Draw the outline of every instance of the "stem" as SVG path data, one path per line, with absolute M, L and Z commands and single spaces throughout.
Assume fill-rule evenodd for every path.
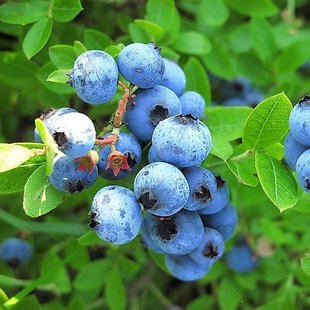
M 52 11 L 54 3 L 54 0 L 51 0 L 47 13 L 47 17 L 50 18 L 52 17 Z
M 173 304 L 159 289 L 153 282 L 151 282 L 149 288 L 150 286 L 150 289 L 155 296 L 164 307 L 169 307 L 173 305 Z
M 95 144 L 100 146 L 102 147 L 109 144 L 115 143 L 118 139 L 118 135 L 114 134 L 112 130 L 112 134 L 109 136 L 105 138 L 100 139 L 96 139 L 95 142 Z

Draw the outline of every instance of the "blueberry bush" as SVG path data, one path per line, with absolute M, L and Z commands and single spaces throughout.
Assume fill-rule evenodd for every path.
M 0 89 L 1 109 L 0 132 L 0 309 L 84 310 L 109 309 L 116 310 L 161 309 L 170 310 L 221 309 L 293 310 L 309 308 L 310 268 L 310 149 L 310 95 L 309 6 L 306 0 L 109 0 L 105 1 L 57 0 L 3 0 L 0 5 Z

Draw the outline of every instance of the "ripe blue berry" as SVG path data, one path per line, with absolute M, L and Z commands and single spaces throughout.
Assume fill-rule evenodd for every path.
M 245 94 L 245 99 L 248 103 L 248 105 L 252 107 L 256 107 L 260 102 L 264 100 L 264 96 L 260 91 L 253 89 L 252 89 Z
M 76 60 L 68 83 L 76 90 L 78 96 L 84 101 L 91 104 L 101 104 L 109 101 L 115 94 L 117 90 L 117 83 L 119 74 L 117 65 L 113 57 L 104 51 L 96 50 L 91 50 L 81 54 Z
M 165 64 L 165 70 L 163 79 L 160 83 L 160 85 L 162 85 L 170 89 L 178 96 L 179 96 L 183 93 L 186 83 L 186 77 L 184 72 L 179 65 L 175 62 L 164 58 L 163 60 Z
M 1 244 L 0 251 L 0 258 L 12 267 L 15 267 L 26 264 L 29 261 L 33 254 L 32 249 L 28 242 L 25 241 L 18 238 L 8 238 Z
M 298 104 L 294 106 L 293 110 L 291 112 L 289 119 L 289 123 L 290 131 L 295 140 L 300 143 L 306 146 L 310 146 L 310 96 L 305 96 L 300 100 L 299 100 Z
M 187 91 L 179 97 L 182 105 L 182 114 L 187 115 L 185 114 L 190 114 L 196 117 L 201 119 L 205 117 L 205 112 L 206 104 L 204 99 L 199 93 L 192 91 Z
M 144 217 L 142 221 L 141 230 L 141 238 L 146 247 L 151 249 L 153 251 L 159 253 L 164 253 L 159 247 L 155 245 L 151 237 L 150 230 L 150 228 L 152 220 L 152 215 L 149 213 L 147 213 Z
M 229 201 L 224 208 L 218 212 L 214 214 L 206 215 L 201 215 L 203 222 L 205 227 L 210 227 L 216 230 L 221 233 L 225 241 L 231 238 L 236 228 L 238 219 L 237 217 L 237 213 L 235 208 Z
M 156 162 L 146 166 L 139 171 L 134 181 L 134 192 L 139 202 L 143 205 L 144 209 L 157 216 L 169 216 L 179 211 L 185 204 L 189 196 L 189 186 L 184 176 L 179 169 L 167 163 L 160 162 Z
M 204 234 L 203 239 L 199 245 L 193 251 L 188 254 L 193 260 L 200 264 L 205 263 L 209 263 L 213 264 L 223 256 L 225 244 L 224 245 L 224 240 L 221 234 L 217 230 L 210 228 L 204 228 Z
M 232 97 L 234 98 L 230 98 L 224 101 L 223 105 L 226 106 L 247 106 L 249 105 L 247 101 L 243 98 L 239 97 Z
M 166 218 L 160 219 L 153 217 L 151 224 L 151 236 L 153 240 L 154 244 L 167 253 L 175 255 L 181 255 L 186 254 L 192 251 L 199 245 L 203 238 L 204 233 L 204 229 L 202 221 L 197 212 L 195 212 L 184 210 L 180 210 L 179 212 L 173 215 Z
M 302 189 L 307 192 L 310 193 L 310 149 L 302 153 L 298 159 L 296 163 L 296 173 L 298 181 Z
M 80 192 L 89 187 L 96 181 L 98 174 L 98 169 L 96 165 L 91 173 L 87 170 L 78 170 L 79 163 L 72 158 L 65 155 L 59 154 L 54 159 L 54 168 L 52 173 L 49 177 L 50 181 L 55 188 L 61 191 L 70 192 L 68 193 L 72 194 L 76 192 Z
M 89 226 L 95 231 L 100 238 L 110 243 L 119 245 L 127 243 L 134 239 L 138 233 L 140 229 L 142 221 L 142 214 L 140 206 L 136 201 L 134 193 L 128 189 L 120 186 L 106 186 L 97 192 L 92 203 L 90 217 L 90 222 Z
M 182 281 L 194 281 L 199 279 L 203 277 L 207 274 L 210 269 L 212 265 L 211 263 L 204 264 L 200 264 L 196 262 L 188 255 L 171 255 L 167 254 L 165 258 L 165 262 L 166 266 L 173 276 Z
M 162 81 L 164 74 L 165 69 L 165 65 L 161 55 L 160 49 L 156 47 L 154 43 L 145 44 L 141 43 L 132 43 L 124 48 L 120 53 L 117 60 L 117 64 L 120 72 L 125 79 L 131 83 L 141 88 L 151 88 L 157 85 Z
M 179 115 L 177 116 L 173 116 L 166 119 L 159 123 L 155 129 L 152 138 L 152 143 L 155 151 L 163 161 L 170 163 L 178 167 L 182 168 L 199 165 L 209 154 L 211 147 L 211 136 L 208 127 L 201 121 L 190 115 Z
M 53 136 L 57 144 L 62 151 L 68 156 L 73 158 L 77 158 L 82 156 L 89 152 L 93 147 L 95 142 L 96 134 L 95 128 L 90 118 L 84 114 L 76 112 L 77 113 L 68 113 L 60 117 L 55 120 Z
M 152 139 L 153 132 L 158 123 L 168 117 L 180 114 L 182 110 L 180 100 L 171 90 L 161 85 L 158 85 L 151 89 L 140 89 L 135 92 L 136 96 L 133 100 L 129 101 L 127 106 L 130 107 L 125 114 L 124 120 L 127 124 L 128 129 L 141 141 L 148 142 Z M 135 105 L 131 106 L 134 101 Z
M 293 137 L 291 133 L 288 133 L 285 139 L 284 146 L 284 154 L 285 160 L 290 167 L 294 170 L 295 170 L 297 161 L 301 154 L 309 148 L 309 147 L 303 145 L 297 142 Z
M 226 260 L 228 264 L 229 267 L 234 271 L 242 273 L 249 272 L 256 268 L 260 262 L 259 257 L 256 256 L 248 244 L 244 241 L 238 241 L 235 246 L 234 246 L 227 252 L 226 256 Z
M 152 145 L 151 146 L 149 149 L 148 154 L 148 161 L 149 163 L 158 162 L 162 161 L 157 154 L 156 154 L 154 149 Z
M 120 170 L 119 175 L 115 176 L 111 168 L 106 169 L 108 162 L 108 157 L 111 151 L 110 145 L 104 146 L 99 152 L 99 163 L 98 161 L 99 174 L 104 178 L 111 180 L 117 180 L 122 179 L 132 174 L 138 167 L 141 161 L 142 151 L 140 145 L 134 136 L 123 132 L 120 132 L 119 136 L 119 140 L 115 144 L 117 150 L 127 156 L 127 161 L 129 166 L 132 170 Z M 109 133 L 102 137 L 104 138 L 110 135 Z
M 184 207 L 186 209 L 192 211 L 196 211 L 201 209 L 207 207 L 212 200 L 215 195 L 217 189 L 217 185 L 216 180 L 213 174 L 209 170 L 199 167 L 190 167 L 186 168 L 182 171 L 189 185 L 190 191 L 190 195 Z
M 199 210 L 198 212 L 199 214 L 204 215 L 213 214 L 218 212 L 223 209 L 228 202 L 229 198 L 229 188 L 227 184 L 220 176 L 216 176 L 217 189 L 214 195 L 212 200 L 207 204 L 205 208 Z

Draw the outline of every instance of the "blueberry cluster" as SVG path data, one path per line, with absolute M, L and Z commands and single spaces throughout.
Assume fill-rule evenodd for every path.
M 310 96 L 305 95 L 294 107 L 290 115 L 289 119 L 289 123 L 290 131 L 286 137 L 284 145 L 285 156 L 285 160 L 290 167 L 295 170 L 299 184 L 304 191 L 310 193 Z
M 141 143 L 145 145 L 149 142 L 148 164 L 137 173 L 134 182 L 134 191 L 117 185 L 106 186 L 97 192 L 92 202 L 90 216 L 90 227 L 106 242 L 119 245 L 127 243 L 134 239 L 141 229 L 141 236 L 146 246 L 153 251 L 166 254 L 166 264 L 171 273 L 180 280 L 189 281 L 201 278 L 224 253 L 224 242 L 232 236 L 237 224 L 236 210 L 229 201 L 229 191 L 226 181 L 200 166 L 211 150 L 212 141 L 209 129 L 199 118 L 203 118 L 206 104 L 202 96 L 194 91 L 184 92 L 186 81 L 185 73 L 175 62 L 161 57 L 160 50 L 153 44 L 134 43 L 125 47 L 120 53 L 116 61 L 108 54 L 102 51 L 88 51 L 80 55 L 76 60 L 68 82 L 74 88 L 81 99 L 90 104 L 101 104 L 113 99 L 118 85 L 124 89 L 124 96 L 119 102 L 108 133 L 104 129 L 97 138 L 94 126 L 87 116 L 69 108 L 48 111 L 42 118 L 44 124 L 53 137 L 60 151 L 54 161 L 54 170 L 50 177 L 51 184 L 59 190 L 71 193 L 79 192 L 93 184 L 98 176 L 112 180 L 118 180 L 128 176 L 138 169 L 142 156 Z M 130 133 L 120 132 L 125 123 Z M 129 87 L 119 79 L 119 75 L 128 82 Z M 142 210 L 147 213 L 143 218 Z

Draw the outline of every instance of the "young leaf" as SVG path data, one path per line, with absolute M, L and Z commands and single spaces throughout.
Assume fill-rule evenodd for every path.
M 249 1 L 239 0 L 226 0 L 226 3 L 234 10 L 242 15 L 260 17 L 267 17 L 275 15 L 278 11 L 278 8 L 273 4 L 271 0 L 253 0 Z
M 113 45 L 114 43 L 112 39 L 109 36 L 102 32 L 94 29 L 92 29 L 87 28 L 84 32 L 84 41 L 85 47 L 89 50 L 96 49 L 103 50 L 110 45 Z
M 31 157 L 35 156 L 35 152 L 27 148 L 21 146 L 10 144 L 0 143 L 0 173 L 3 172 L 13 169 L 19 166 L 24 162 L 31 158 Z
M 292 109 L 292 105 L 290 101 L 284 93 L 280 93 L 264 100 L 254 109 L 248 118 L 243 131 L 242 136 L 243 142 L 249 150 L 255 150 L 268 147 L 280 141 L 287 133 L 289 129 L 289 125 L 288 122 L 290 113 Z
M 191 90 L 191 91 L 195 91 L 199 93 L 203 96 L 205 100 L 207 105 L 209 104 L 211 95 L 210 92 L 210 84 L 206 73 L 204 68 L 198 60 L 194 57 L 190 57 L 184 67 L 184 71 L 187 79 L 186 84 L 186 91 Z
M 27 181 L 30 176 L 41 164 L 31 164 L 33 165 L 28 165 L 22 166 L 22 165 L 14 169 L 4 172 L 0 173 L 0 194 L 10 194 L 17 193 L 23 191 L 25 185 Z
M 77 57 L 73 47 L 69 45 L 55 45 L 49 48 L 49 54 L 51 60 L 58 69 L 72 69 L 73 67 L 74 62 Z
M 87 48 L 79 41 L 75 40 L 74 43 L 74 50 L 76 54 L 76 56 L 78 56 L 83 53 L 87 51 Z
M 240 288 L 235 281 L 231 278 L 225 277 L 220 283 L 219 287 L 218 288 L 218 294 L 220 309 L 225 310 L 232 310 L 237 309 L 241 301 L 242 297 L 242 293 Z
M 206 24 L 213 26 L 219 26 L 225 24 L 229 16 L 229 10 L 226 5 L 224 0 L 215 0 L 217 1 L 209 0 L 203 0 L 201 3 L 199 15 L 200 18 L 205 21 Z
M 52 15 L 55 20 L 59 22 L 68 22 L 75 18 L 81 11 L 83 9 L 81 5 L 80 0 L 54 0 Z
M 15 3 L 13 2 L 0 5 L 0 21 L 5 23 L 12 24 L 19 24 L 23 25 L 32 23 L 40 20 L 46 17 L 49 5 L 49 2 L 45 1 L 36 1 L 28 2 L 30 1 L 24 2 Z
M 275 58 L 277 50 L 272 28 L 266 20 L 262 18 L 252 18 L 250 25 L 251 37 L 253 44 L 255 50 L 257 55 L 264 63 L 269 64 L 273 62 Z
M 53 72 L 48 76 L 47 81 L 52 82 L 58 83 L 67 84 L 68 78 L 67 74 L 71 71 L 67 69 L 61 69 Z
M 105 295 L 107 302 L 107 303 L 111 310 L 122 310 L 126 308 L 126 294 L 124 285 L 120 274 L 118 270 L 113 270 L 115 271 L 110 272 L 108 276 L 107 282 L 105 290 Z
M 208 54 L 211 50 L 212 49 L 211 45 L 209 41 L 205 36 L 198 32 L 192 31 L 183 31 L 179 36 L 177 40 L 174 44 L 174 48 L 179 52 L 186 54 L 193 55 L 204 55 Z
M 45 214 L 49 212 L 55 208 L 65 200 L 68 196 L 68 194 L 59 191 L 54 188 L 49 181 L 48 177 L 45 174 L 46 165 L 42 165 L 31 175 L 27 181 L 24 189 L 23 206 L 25 212 L 28 216 L 33 217 L 37 217 Z
M 47 42 L 50 36 L 52 29 L 53 22 L 52 18 L 45 18 L 34 24 L 27 34 L 23 42 L 23 50 L 27 58 L 29 59 L 39 52 L 45 45 Z
M 287 166 L 283 164 L 276 159 L 271 157 L 268 153 L 264 152 L 257 152 L 255 156 L 255 165 L 257 172 L 259 180 L 264 191 L 270 200 L 278 207 L 281 212 L 289 208 L 293 207 L 296 203 L 298 199 L 298 189 L 296 181 L 294 177 Z
M 137 25 L 145 32 L 149 39 L 149 41 L 156 42 L 157 42 L 163 37 L 164 33 L 165 33 L 163 28 L 160 26 L 156 24 L 149 21 L 143 20 L 141 19 L 137 19 L 133 22 Z

